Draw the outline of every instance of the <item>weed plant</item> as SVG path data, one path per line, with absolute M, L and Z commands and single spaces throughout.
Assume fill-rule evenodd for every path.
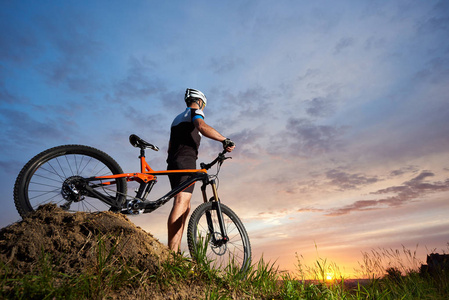
M 222 266 L 223 272 L 213 268 L 214 262 L 200 253 L 206 253 L 200 250 L 196 256 L 197 262 L 193 262 L 189 257 L 173 253 L 166 261 L 162 262 L 154 272 L 139 269 L 122 260 L 114 254 L 119 252 L 118 244 L 106 251 L 104 244 L 106 236 L 97 238 L 97 264 L 80 274 L 70 275 L 59 273 L 52 264 L 49 254 L 43 254 L 37 265 L 36 271 L 31 274 L 21 274 L 6 264 L 0 265 L 0 299 L 105 299 L 109 298 L 136 299 L 164 298 L 164 291 L 168 291 L 175 286 L 197 286 L 201 292 L 197 298 L 208 299 L 449 299 L 449 275 L 447 270 L 441 270 L 436 274 L 420 274 L 416 251 L 379 250 L 364 254 L 360 269 L 370 280 L 366 283 L 360 282 L 353 287 L 348 287 L 335 264 L 319 257 L 311 267 L 303 265 L 301 256 L 297 255 L 296 273 L 288 273 L 280 271 L 275 262 L 266 262 L 263 258 L 253 263 L 243 275 L 232 261 L 229 266 Z M 327 273 L 338 274 L 330 282 L 327 277 Z

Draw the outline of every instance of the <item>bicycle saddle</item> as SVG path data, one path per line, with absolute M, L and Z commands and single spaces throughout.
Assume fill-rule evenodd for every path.
M 135 134 L 131 134 L 129 138 L 129 140 L 132 146 L 143 149 L 149 148 L 153 150 L 158 151 L 159 149 L 158 147 L 151 144 L 142 139 L 136 135 Z

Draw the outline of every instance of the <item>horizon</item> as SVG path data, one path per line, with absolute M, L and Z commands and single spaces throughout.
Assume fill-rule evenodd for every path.
M 136 134 L 160 148 L 159 152 L 147 151 L 147 160 L 155 170 L 164 170 L 171 121 L 185 108 L 183 97 L 186 88 L 200 89 L 206 96 L 205 121 L 237 144 L 220 173 L 220 199 L 242 219 L 250 238 L 254 260 L 276 261 L 281 269 L 295 271 L 296 252 L 308 266 L 321 257 L 335 263 L 349 278 L 365 253 L 377 249 L 413 249 L 423 262 L 431 252 L 448 252 L 449 242 L 449 55 L 449 1 L 349 1 L 282 1 L 274 4 L 268 1 L 212 3 L 205 1 L 159 3 L 152 1 L 137 1 L 125 4 L 119 1 L 48 1 L 44 2 L 14 1 L 1 3 L 0 67 L 1 187 L 5 194 L 0 219 L 1 228 L 20 220 L 13 201 L 13 184 L 22 167 L 34 156 L 48 148 L 64 144 L 90 145 L 107 153 L 116 160 L 126 173 L 138 170 L 138 152 L 128 142 L 128 135 Z M 129 218 L 136 224 L 166 244 L 166 225 L 171 202 L 153 213 Z M 210 162 L 222 148 L 220 144 L 203 137 L 198 162 Z M 168 191 L 168 179 L 161 177 L 149 199 L 154 199 Z M 198 185 L 192 197 L 192 210 L 202 202 Z M 187 251 L 185 231 L 181 250 Z

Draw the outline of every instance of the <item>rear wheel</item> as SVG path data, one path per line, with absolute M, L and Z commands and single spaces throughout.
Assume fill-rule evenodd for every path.
M 89 182 L 90 185 L 97 184 L 96 191 L 112 199 L 106 202 L 88 196 L 82 186 L 86 183 L 85 178 L 124 173 L 116 161 L 107 154 L 95 148 L 79 145 L 65 145 L 52 148 L 42 152 L 34 157 L 23 167 L 16 180 L 14 188 L 14 199 L 17 210 L 22 217 L 35 210 L 41 205 L 49 203 L 56 204 L 65 210 L 74 212 L 79 211 L 89 212 L 113 210 L 119 210 L 124 202 L 127 188 L 125 178 L 116 179 L 115 185 L 99 185 L 102 181 Z
M 224 223 L 224 227 L 227 234 L 227 240 L 222 236 L 218 218 L 218 202 L 207 202 L 200 205 L 192 214 L 189 222 L 187 234 L 189 250 L 192 257 L 197 260 L 206 260 L 211 263 L 212 268 L 223 270 L 230 268 L 236 268 L 241 272 L 245 272 L 250 265 L 251 257 L 251 248 L 248 235 L 242 223 L 236 214 L 229 208 L 223 204 L 220 204 Z

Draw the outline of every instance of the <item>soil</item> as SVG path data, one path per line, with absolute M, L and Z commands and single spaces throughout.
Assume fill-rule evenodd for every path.
M 39 262 L 45 253 L 50 260 L 55 271 L 65 274 L 72 275 L 80 274 L 99 265 L 98 257 L 100 252 L 106 256 L 112 253 L 112 260 L 120 261 L 139 270 L 145 270 L 149 276 L 155 276 L 160 269 L 161 263 L 171 256 L 170 250 L 151 235 L 135 225 L 124 215 L 110 212 L 88 213 L 81 212 L 69 213 L 54 205 L 49 204 L 41 207 L 21 221 L 13 224 L 0 230 L 0 261 L 19 273 L 27 274 L 34 273 L 39 267 Z M 178 282 L 176 286 L 162 287 L 157 290 L 152 290 L 147 296 L 153 299 L 167 299 L 204 298 L 204 288 L 201 284 L 183 283 Z M 116 295 L 111 298 L 130 299 L 136 296 L 132 291 L 122 290 Z

